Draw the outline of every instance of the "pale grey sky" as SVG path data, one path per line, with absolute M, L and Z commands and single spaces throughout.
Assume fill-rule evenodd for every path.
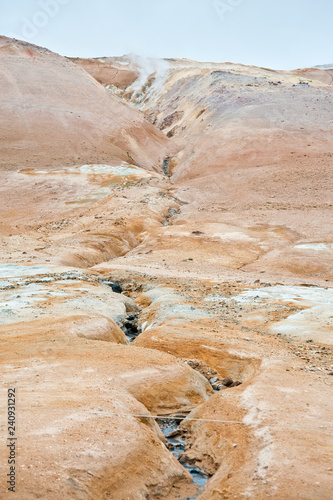
M 0 34 L 17 37 L 48 48 L 63 55 L 88 57 L 115 56 L 133 52 L 143 56 L 162 57 L 185 57 L 197 60 L 221 62 L 229 61 L 281 69 L 291 69 L 322 64 L 333 64 L 333 0 L 116 0 L 0 0 Z

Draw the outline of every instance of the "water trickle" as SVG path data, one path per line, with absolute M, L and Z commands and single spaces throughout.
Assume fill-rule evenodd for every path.
M 187 498 L 182 500 L 195 500 L 202 492 L 209 478 L 201 469 L 181 461 L 179 456 L 184 452 L 186 443 L 179 429 L 179 424 L 185 417 L 175 419 L 158 419 L 157 422 L 161 430 L 167 441 L 167 446 L 169 450 L 181 464 L 186 469 L 190 472 L 194 482 L 198 487 L 198 492 L 195 497 Z
M 168 157 L 164 160 L 163 165 L 163 170 L 164 174 L 168 176 L 169 177 L 170 177 L 169 168 L 169 166 L 171 158 Z
M 122 329 L 126 336 L 129 342 L 130 343 L 131 343 L 140 335 L 141 331 L 140 327 L 138 325 L 138 314 L 130 314 L 126 319 L 121 329 Z
M 171 220 L 175 214 L 179 212 L 179 209 L 169 209 L 169 217 L 166 218 L 166 222 L 163 223 L 164 226 L 168 226 L 171 222 Z

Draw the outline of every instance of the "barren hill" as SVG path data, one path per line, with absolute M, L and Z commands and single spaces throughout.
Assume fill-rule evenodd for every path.
M 158 169 L 168 150 L 168 140 L 137 113 L 108 92 L 94 79 L 68 60 L 49 51 L 27 43 L 0 37 L 0 69 L 2 77 L 0 82 L 1 104 L 1 167 L 7 169 L 25 166 L 53 166 L 92 162 L 97 163 L 127 161 L 130 155 L 137 164 L 150 170 Z
M 185 249 L 188 238 L 177 238 L 177 229 L 183 232 L 198 229 L 205 234 L 195 240 L 211 241 L 216 232 L 214 224 L 221 223 L 230 228 L 224 244 L 225 251 L 218 252 L 216 239 L 205 251 L 205 260 L 216 266 L 221 255 L 221 266 L 246 270 L 283 272 L 286 276 L 312 277 L 332 279 L 332 204 L 333 126 L 332 115 L 333 103 L 331 71 L 317 69 L 282 72 L 227 63 L 216 64 L 182 60 L 147 61 L 131 56 L 122 58 L 77 61 L 95 76 L 113 93 L 132 103 L 158 128 L 175 141 L 181 150 L 166 162 L 175 196 L 191 204 L 182 210 L 186 217 L 178 217 L 169 235 L 180 247 Z M 126 72 L 127 77 L 132 74 L 127 86 L 119 82 L 120 75 Z M 163 249 L 168 245 L 167 238 L 163 237 Z M 327 244 L 326 250 L 319 250 L 321 244 Z M 160 245 L 153 244 L 156 252 Z M 197 264 L 202 267 L 202 257 Z

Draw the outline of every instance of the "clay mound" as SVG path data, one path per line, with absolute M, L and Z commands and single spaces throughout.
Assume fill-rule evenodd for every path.
M 0 169 L 11 169 L 24 166 L 43 166 L 47 167 L 89 163 L 110 163 L 128 160 L 150 170 L 159 168 L 170 149 L 170 141 L 161 133 L 145 120 L 143 116 L 115 97 L 84 71 L 67 59 L 44 49 L 19 41 L 0 36 L 0 91 L 2 98 L 0 134 L 2 153 L 0 163 Z

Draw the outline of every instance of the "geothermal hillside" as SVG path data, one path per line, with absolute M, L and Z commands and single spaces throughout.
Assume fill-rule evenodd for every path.
M 0 286 L 1 396 L 4 408 L 8 388 L 16 388 L 17 486 L 11 498 L 149 500 L 221 499 L 332 500 L 333 477 L 333 327 L 333 238 L 332 234 L 333 92 L 333 66 L 284 72 L 232 64 L 199 63 L 187 60 L 146 60 L 132 55 L 119 58 L 69 59 L 24 42 L 0 37 L 1 150 L 0 165 Z M 1 419 L 0 497 L 6 497 L 8 465 L 7 424 Z

